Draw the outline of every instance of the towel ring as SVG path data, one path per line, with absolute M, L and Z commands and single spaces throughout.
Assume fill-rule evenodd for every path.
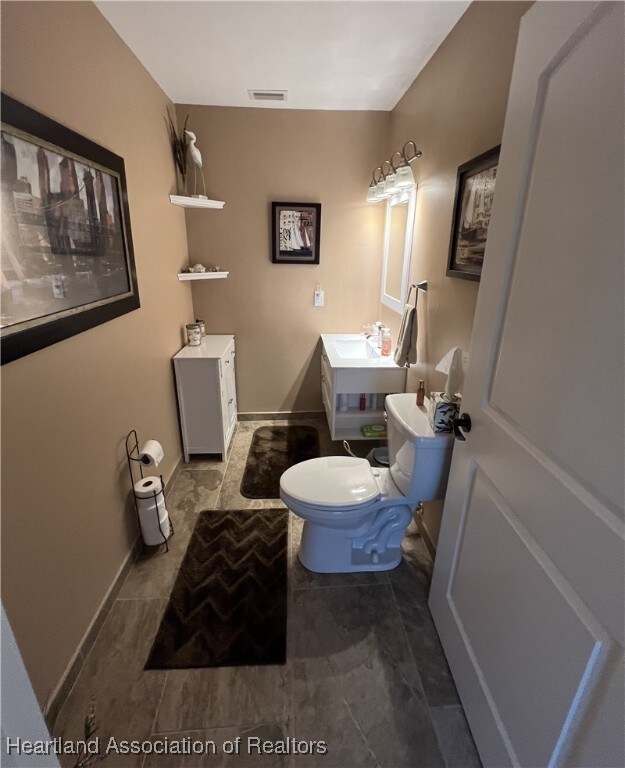
M 418 283 L 410 285 L 408 295 L 405 303 L 409 303 L 411 294 L 413 288 L 416 289 L 415 298 L 415 308 L 417 304 L 418 290 L 420 289 L 427 293 L 428 287 L 428 281 L 422 281 Z

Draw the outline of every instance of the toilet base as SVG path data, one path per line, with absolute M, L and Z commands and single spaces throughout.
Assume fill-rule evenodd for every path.
M 411 518 L 410 510 L 405 506 L 398 506 L 379 510 L 370 526 L 353 529 L 335 528 L 305 520 L 298 555 L 298 559 L 304 567 L 311 571 L 321 573 L 342 573 L 390 570 L 398 566 L 402 559 L 401 542 Z

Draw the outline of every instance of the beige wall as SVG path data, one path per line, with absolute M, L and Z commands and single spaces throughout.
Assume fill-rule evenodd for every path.
M 161 441 L 167 454 L 162 471 L 167 479 L 180 455 L 176 410 L 170 358 L 181 345 L 180 326 L 192 318 L 190 290 L 174 277 L 187 252 L 184 211 L 169 204 L 168 195 L 175 187 L 174 173 L 163 117 L 169 101 L 91 3 L 2 2 L 2 90 L 124 157 L 141 305 L 140 309 L 2 367 L 2 598 L 40 702 L 44 702 L 54 689 L 137 536 L 123 446 L 126 433 L 134 426 L 142 439 L 153 437 Z
M 389 113 L 377 112 L 337 112 L 234 108 L 177 105 L 179 123 L 189 114 L 189 128 L 194 131 L 203 157 L 208 196 L 227 201 L 223 210 L 188 210 L 187 227 L 191 263 L 213 263 L 230 272 L 229 279 L 193 284 L 193 299 L 196 316 L 205 319 L 208 333 L 235 333 L 237 348 L 237 387 L 240 412 L 321 410 L 318 343 L 321 332 L 358 332 L 362 324 L 376 318 L 379 289 L 384 211 L 365 202 L 367 187 L 386 135 Z M 281 265 L 271 264 L 270 201 L 322 203 L 320 265 Z M 313 292 L 318 283 L 325 291 L 325 308 L 313 308 Z
M 406 140 L 413 139 L 424 154 L 411 165 L 418 183 L 417 202 L 411 267 L 412 281 L 428 280 L 428 293 L 418 295 L 425 309 L 425 321 L 418 330 L 424 345 L 425 359 L 412 368 L 408 381 L 408 389 L 415 392 L 420 378 L 426 378 L 426 391 L 443 388 L 446 377 L 432 369 L 452 345 L 469 351 L 479 283 L 446 277 L 449 243 L 458 166 L 499 144 L 501 140 L 520 18 L 532 4 L 527 2 L 474 2 L 469 8 L 392 112 L 387 153 L 401 148 Z M 434 540 L 438 537 L 442 504 L 426 505 L 426 524 Z M 380 304 L 379 315 L 392 327 L 395 338 L 401 317 Z

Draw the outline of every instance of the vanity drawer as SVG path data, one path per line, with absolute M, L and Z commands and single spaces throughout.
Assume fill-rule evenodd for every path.
M 321 375 L 322 387 L 324 383 L 331 395 L 333 393 L 333 373 L 327 357 L 326 356 L 324 351 L 321 356 Z
M 322 382 L 322 390 L 321 392 L 322 400 L 326 413 L 329 425 L 331 430 L 333 429 L 334 417 L 333 398 L 329 396 L 328 392 L 326 388 Z
M 384 393 L 405 392 L 406 369 L 400 367 L 384 368 L 341 369 L 336 371 L 336 391 L 342 393 L 380 392 Z

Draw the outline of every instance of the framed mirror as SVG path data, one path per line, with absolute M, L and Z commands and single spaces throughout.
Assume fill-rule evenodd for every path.
M 416 197 L 416 187 L 411 187 L 404 192 L 388 199 L 387 205 L 383 267 L 381 283 L 381 302 L 401 315 L 403 311 L 408 291 L 412 240 L 414 226 Z

